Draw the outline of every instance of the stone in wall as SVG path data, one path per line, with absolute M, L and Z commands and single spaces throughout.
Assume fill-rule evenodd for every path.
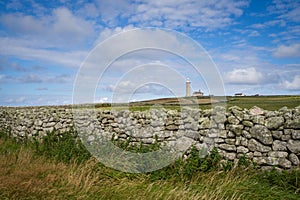
M 287 147 L 291 152 L 296 154 L 300 154 L 300 141 L 294 140 L 289 140 L 287 146 Z
M 296 154 L 292 153 L 289 155 L 289 159 L 293 164 L 294 165 L 298 166 L 300 162 L 299 159 Z
M 277 129 L 284 124 L 284 119 L 281 115 L 280 117 L 272 117 L 268 118 L 265 120 L 265 124 L 266 128 L 268 128 L 270 130 L 275 130 Z
M 300 139 L 300 129 L 298 130 L 293 130 L 292 133 L 292 139 L 297 139 L 295 140 Z
M 266 112 L 264 110 L 256 106 L 252 107 L 249 111 L 249 114 L 253 116 L 260 115 L 262 115 Z
M 270 131 L 267 127 L 260 125 L 256 125 L 250 129 L 250 132 L 252 136 L 253 137 L 257 139 L 264 144 L 268 145 L 273 143 L 273 139 L 272 135 Z
M 250 139 L 248 143 L 248 147 L 250 151 L 254 151 L 255 153 L 255 151 L 262 152 L 267 152 L 271 151 L 271 147 L 267 146 L 266 146 L 262 144 L 256 140 L 254 139 Z
M 272 149 L 275 151 L 286 151 L 287 149 L 287 142 L 278 140 L 275 140 L 272 145 Z

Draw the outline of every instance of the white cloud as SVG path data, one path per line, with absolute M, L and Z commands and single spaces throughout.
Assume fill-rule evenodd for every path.
M 25 96 L 19 96 L 15 98 L 4 99 L 6 100 L 3 102 L 10 104 L 18 104 L 23 103 L 27 100 Z
M 269 6 L 268 9 L 271 13 L 280 14 L 279 17 L 279 18 L 290 21 L 296 22 L 300 22 L 300 5 L 299 1 L 295 1 L 293 0 L 289 1 L 283 0 L 274 0 L 273 3 L 273 5 Z
M 290 67 L 299 67 L 300 69 L 300 63 L 294 63 L 292 64 L 288 64 L 285 66 Z
M 296 44 L 298 43 L 290 45 L 289 46 L 283 45 L 278 46 L 273 53 L 273 56 L 279 58 L 285 58 L 298 57 L 299 59 L 300 55 L 300 44 Z
M 19 106 L 28 106 L 47 105 L 60 105 L 71 104 L 72 102 L 72 98 L 71 96 L 63 95 L 47 94 L 49 95 L 14 95 L 0 96 L 0 105 Z
M 73 15 L 71 11 L 66 8 L 58 8 L 60 9 L 55 9 L 53 12 L 54 21 L 52 23 L 52 27 L 50 26 L 48 30 L 51 31 L 51 27 L 53 30 L 53 34 L 58 35 L 64 38 L 65 39 L 70 36 L 73 37 L 74 41 L 80 41 L 81 39 L 92 35 L 93 31 L 93 27 L 91 23 L 83 19 L 77 17 Z
M 0 74 L 0 83 L 5 83 L 15 81 L 15 78 L 11 76 L 4 74 Z
M 49 75 L 33 73 L 28 73 L 24 74 L 12 76 L 6 75 L 0 75 L 0 83 L 20 83 L 24 84 L 29 83 L 38 83 L 36 84 L 44 83 L 48 83 L 46 84 L 53 83 L 61 83 L 59 84 L 66 83 L 72 83 L 72 82 L 74 78 L 73 76 L 64 74 L 56 75 Z
M 108 97 L 103 97 L 99 99 L 99 101 L 94 102 L 96 103 L 104 103 L 108 102 Z
M 255 68 L 251 67 L 252 68 L 247 68 L 235 69 L 229 72 L 225 73 L 225 74 L 224 78 L 227 83 L 238 84 L 257 84 L 261 82 L 263 78 L 263 74 L 262 73 L 257 71 Z
M 248 27 L 252 28 L 257 29 L 262 29 L 266 27 L 266 25 L 262 23 L 255 23 L 257 24 L 253 24 Z
M 70 10 L 64 7 L 61 7 L 50 10 L 50 13 L 42 15 L 31 15 L 22 13 L 4 14 L 0 15 L 0 22 L 5 29 L 7 35 L 0 37 L 1 53 L 2 56 L 11 56 L 26 60 L 48 62 L 64 66 L 79 67 L 82 62 L 89 52 L 82 49 L 90 48 L 89 44 L 95 39 L 93 22 L 89 21 L 82 17 L 77 16 Z
M 281 85 L 284 89 L 291 90 L 300 90 L 300 75 L 298 75 L 294 77 L 292 81 L 284 81 Z
M 59 48 L 74 47 L 83 44 L 88 38 L 93 36 L 94 32 L 93 23 L 91 22 L 76 16 L 68 9 L 63 7 L 61 8 L 54 9 L 51 15 L 46 15 L 38 17 L 29 15 L 21 14 L 4 14 L 0 16 L 0 20 L 1 24 L 5 27 L 7 32 L 11 34 L 11 37 L 17 37 L 25 39 L 30 42 L 38 40 L 38 42 L 41 42 L 44 48 L 51 47 Z
M 282 19 L 272 19 L 272 20 L 261 23 L 259 23 L 253 24 L 249 26 L 250 28 L 259 29 L 265 29 L 271 26 L 278 26 L 282 27 L 286 26 L 286 21 Z
M 27 75 L 26 76 L 21 78 L 20 81 L 23 83 L 39 83 L 43 82 L 42 78 L 40 78 L 42 77 L 36 74 L 29 74 Z
M 112 92 L 115 92 L 119 94 L 127 93 L 136 94 L 149 94 L 160 95 L 164 94 L 165 95 L 169 95 L 171 94 L 169 90 L 158 84 L 152 83 L 144 84 L 140 85 L 136 85 L 136 82 L 138 82 L 134 80 L 132 81 L 121 81 L 117 86 L 111 85 L 108 86 L 107 89 Z
M 22 59 L 31 60 L 47 61 L 53 63 L 59 64 L 63 66 L 75 67 L 79 67 L 81 63 L 88 54 L 88 52 L 86 51 L 61 51 L 57 50 L 45 49 L 38 45 L 35 48 L 34 41 L 31 45 L 30 43 L 31 42 L 24 39 L 20 39 L 8 38 L 0 37 L 0 42 L 1 46 L 5 46 L 8 47 L 5 51 L 1 51 L 1 55 L 8 56 L 14 56 Z
M 274 40 L 272 42 L 276 44 L 276 43 L 281 45 L 286 43 L 287 44 L 299 43 L 300 31 L 300 26 L 298 25 L 293 25 L 285 28 L 284 31 L 276 32 L 269 34 L 269 36 L 274 38 Z
M 118 25 L 118 17 L 122 18 L 127 17 L 133 13 L 136 5 L 132 2 L 128 0 L 116 0 L 112 1 L 102 0 L 96 0 L 95 4 L 97 5 L 98 14 L 99 12 L 101 14 L 101 18 L 105 23 L 111 27 L 111 26 L 115 26 Z
M 94 18 L 99 16 L 101 13 L 97 8 L 97 6 L 93 3 L 86 3 L 82 8 L 77 11 L 78 14 L 86 17 L 90 17 Z
M 249 37 L 255 37 L 260 36 L 260 33 L 257 31 L 256 30 L 252 31 L 249 35 Z
M 99 35 L 94 44 L 94 46 L 114 35 L 120 33 L 130 30 L 137 28 L 132 25 L 128 25 L 124 27 L 107 28 L 107 27 L 101 31 Z
M 286 21 L 281 19 L 275 19 L 277 20 L 273 20 L 265 22 L 265 25 L 268 26 L 282 26 L 280 27 L 286 26 Z
M 161 21 L 164 25 L 164 27 L 171 28 L 186 27 L 184 26 L 188 25 L 192 28 L 204 28 L 204 30 L 213 30 L 223 28 L 229 26 L 233 23 L 233 19 L 242 15 L 243 13 L 243 9 L 249 5 L 249 1 L 237 1 L 227 0 L 215 1 L 217 0 L 209 1 L 198 1 L 194 0 L 190 1 L 186 0 L 182 1 L 166 1 L 156 0 L 152 1 L 140 0 L 135 13 L 129 18 L 129 22 L 140 23 L 145 26 L 154 25 L 150 22 L 157 21 Z
M 266 49 L 249 45 L 247 42 L 242 41 L 238 43 L 235 43 L 229 47 L 225 47 L 215 52 L 211 52 L 211 54 L 218 67 L 223 69 L 227 68 L 228 71 L 234 68 L 238 69 L 242 66 L 244 67 L 242 68 L 258 67 L 262 65 L 269 65 L 267 62 L 259 57 L 263 54 L 258 55 L 261 52 L 265 52 Z
M 10 2 L 6 4 L 6 8 L 11 9 L 11 8 L 16 9 L 21 9 L 22 7 L 22 3 L 18 0 L 14 0 L 10 1 Z

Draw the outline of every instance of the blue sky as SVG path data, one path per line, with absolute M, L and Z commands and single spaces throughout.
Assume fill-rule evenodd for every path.
M 208 1 L 194 0 L 131 0 L 117 0 L 113 1 L 99 0 L 92 1 L 84 0 L 73 1 L 65 0 L 55 1 L 21 0 L 0 0 L 0 105 L 10 106 L 72 104 L 73 87 L 77 72 L 84 61 L 94 47 L 101 42 L 115 34 L 138 28 L 151 27 L 169 29 L 183 33 L 203 46 L 216 65 L 223 80 L 226 94 L 231 95 L 241 91 L 247 95 L 260 94 L 270 95 L 281 94 L 300 95 L 300 2 L 293 0 L 212 0 Z M 172 67 L 184 77 L 189 77 L 192 83 L 192 90 L 202 90 L 207 96 L 210 92 L 205 83 L 206 77 L 195 75 L 188 65 L 181 60 L 160 52 L 153 52 L 149 51 L 123 57 L 114 63 L 99 83 L 93 102 L 111 102 L 118 82 L 120 91 L 125 92 L 133 83 L 131 79 L 125 80 L 121 79 L 126 70 L 144 64 L 156 62 Z M 169 89 L 158 84 L 140 85 L 136 93 L 131 94 L 131 100 L 139 100 L 143 99 L 185 94 L 184 87 L 178 87 L 175 93 Z M 152 71 L 150 65 L 147 70 L 132 78 L 138 78 L 150 73 L 154 76 L 164 76 Z M 116 45 L 111 48 L 120 48 Z

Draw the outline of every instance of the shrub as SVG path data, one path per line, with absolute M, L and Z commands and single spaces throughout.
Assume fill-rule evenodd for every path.
M 210 154 L 203 158 L 200 157 L 200 151 L 198 150 L 194 147 L 192 147 L 189 154 L 188 158 L 186 160 L 180 159 L 178 160 L 174 163 L 160 170 L 155 171 L 150 174 L 152 180 L 158 180 L 165 179 L 178 178 L 186 180 L 190 180 L 194 175 L 200 172 L 208 172 L 213 171 L 219 169 L 219 163 L 221 159 L 221 157 L 216 148 L 213 149 Z
M 56 131 L 51 131 L 53 132 L 49 132 L 43 137 L 42 137 L 41 141 L 34 139 L 34 149 L 37 154 L 46 156 L 47 158 L 54 159 L 58 161 L 67 162 L 67 163 L 71 161 L 71 160 L 75 160 L 77 162 L 82 162 L 88 160 L 91 156 L 89 152 L 87 151 L 85 147 L 78 138 L 76 132 L 72 131 L 64 133 L 59 135 L 54 132 Z

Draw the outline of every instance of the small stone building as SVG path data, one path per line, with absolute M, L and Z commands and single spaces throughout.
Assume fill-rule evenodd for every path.
M 194 94 L 191 96 L 203 96 L 204 93 L 199 90 L 200 91 L 196 91 L 192 93 Z

